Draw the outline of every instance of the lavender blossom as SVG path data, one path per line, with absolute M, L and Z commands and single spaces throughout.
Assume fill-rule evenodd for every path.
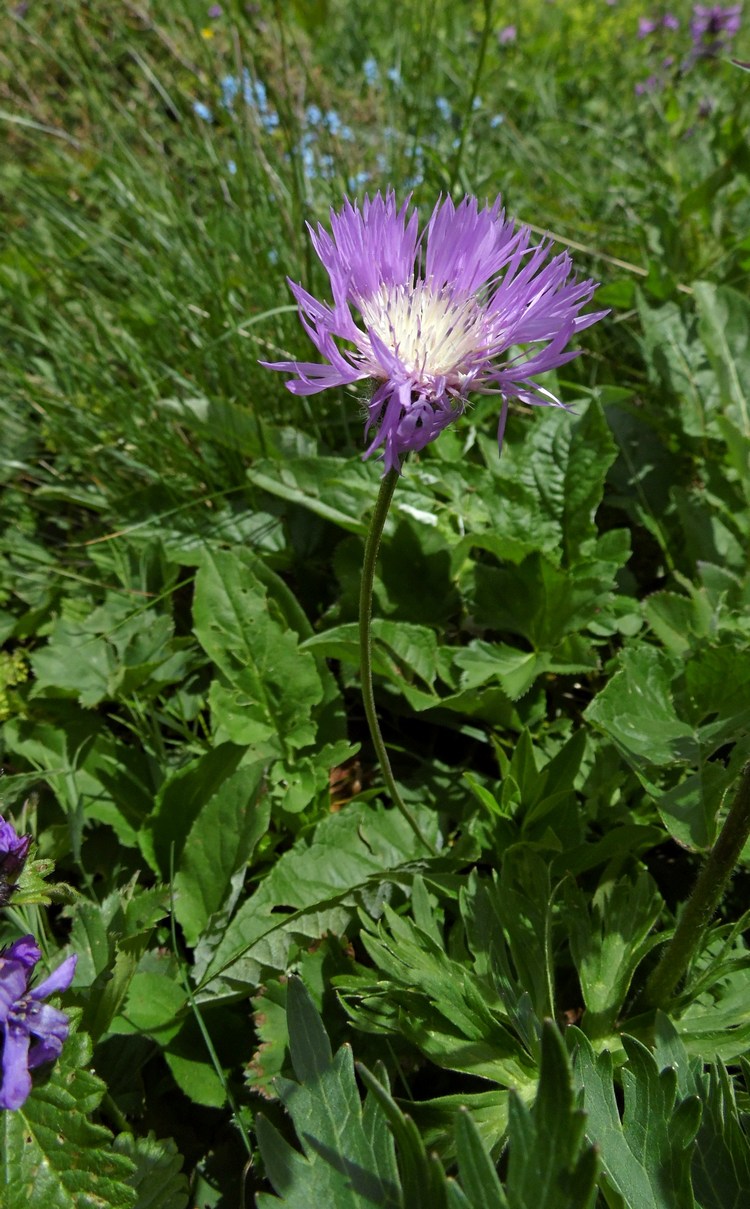
M 723 50 L 740 29 L 742 8 L 741 3 L 724 8 L 718 4 L 711 6 L 696 4 L 693 9 L 693 17 L 691 21 L 690 30 L 693 43 L 693 57 L 716 55 Z
M 2 1084 L 0 1088 L 0 1108 L 17 1109 L 25 1102 L 31 1090 L 31 1070 L 58 1057 L 69 1032 L 68 1015 L 41 1001 L 50 995 L 67 990 L 72 980 L 77 960 L 77 955 L 68 956 L 51 975 L 35 988 L 30 987 L 31 978 L 41 953 L 32 936 L 28 935 L 14 942 L 0 953 L 0 1026 L 3 1038 L 2 1063 Z
M 269 368 L 297 375 L 286 383 L 292 394 L 305 395 L 369 379 L 373 388 L 367 408 L 365 439 L 372 437 L 363 457 L 381 448 L 385 471 L 398 470 L 405 454 L 422 449 L 463 412 L 470 392 L 497 393 L 502 399 L 498 438 L 501 443 L 510 397 L 528 404 L 563 406 L 549 391 L 535 382 L 533 377 L 564 364 L 577 354 L 564 348 L 575 333 L 591 325 L 605 313 L 578 314 L 594 293 L 596 282 L 575 280 L 568 252 L 550 257 L 550 241 L 533 244 L 531 230 L 506 219 L 499 200 L 480 209 L 476 199 L 467 197 L 456 207 L 449 198 L 438 202 L 423 232 L 409 198 L 398 210 L 394 191 L 365 198 L 362 207 L 345 199 L 340 212 L 331 211 L 331 231 L 310 229 L 313 246 L 330 278 L 334 305 L 322 302 L 290 280 L 303 326 L 325 363 L 287 361 L 265 365 Z M 515 346 L 540 345 L 527 353 Z
M 12 825 L 4 820 L 0 814 L 0 906 L 5 906 L 9 902 L 15 883 L 23 868 L 28 854 L 31 841 L 31 835 L 19 836 Z

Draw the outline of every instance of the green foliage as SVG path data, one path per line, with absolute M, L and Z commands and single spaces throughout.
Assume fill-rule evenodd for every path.
M 682 909 L 750 753 L 750 488 L 747 85 L 747 27 L 721 57 L 690 58 L 688 23 L 639 39 L 636 0 L 524 4 L 510 40 L 499 4 L 417 0 L 394 18 L 390 2 L 261 4 L 112 6 L 66 2 L 9 9 L 0 69 L 6 154 L 0 163 L 7 218 L 0 240 L 0 643 L 0 809 L 35 845 L 4 909 L 1 944 L 33 931 L 49 964 L 77 952 L 75 981 L 64 999 L 94 1043 L 74 1034 L 57 1064 L 40 1067 L 24 1108 L 3 1115 L 7 1204 L 178 1209 L 187 1204 L 287 1203 L 624 1209 L 742 1209 L 749 1188 L 747 848 L 665 1017 L 644 1010 L 641 990 Z M 380 470 L 362 459 L 361 397 L 354 388 L 294 397 L 260 362 L 310 356 L 285 277 L 323 298 L 328 284 L 306 234 L 330 207 L 389 181 L 428 214 L 438 195 L 491 197 L 571 251 L 577 274 L 601 279 L 596 304 L 613 312 L 574 341 L 584 352 L 542 383 L 571 409 L 511 407 L 501 457 L 496 442 L 498 399 L 483 396 L 403 470 L 380 549 L 375 590 L 375 695 L 397 783 L 437 855 L 429 858 L 386 801 L 361 713 L 357 619 L 360 566 Z M 553 1021 L 572 1023 L 573 1078 Z
M 577 1087 L 582 1091 L 588 1140 L 599 1148 L 604 1170 L 611 1185 L 621 1196 L 625 1205 L 641 1205 L 646 1209 L 687 1209 L 694 1204 L 690 1175 L 692 1152 L 701 1117 L 701 1102 L 693 1095 L 676 1103 L 677 1073 L 670 1067 L 661 1071 L 649 1051 L 635 1039 L 623 1038 L 629 1063 L 622 1076 L 625 1100 L 624 1115 L 620 1121 L 613 1087 L 611 1054 L 605 1049 L 598 1057 L 583 1034 L 577 1033 L 574 1039 L 574 1069 Z
M 282 1204 L 292 1207 L 309 1205 L 311 1197 L 336 1206 L 398 1206 L 394 1150 L 383 1120 L 371 1099 L 363 1111 L 355 1081 L 351 1048 L 341 1047 L 334 1059 L 325 1029 L 302 983 L 293 981 L 289 990 L 289 1027 L 292 1061 L 298 1082 L 280 1081 L 277 1088 L 296 1128 L 304 1153 L 295 1150 L 269 1121 L 261 1116 L 257 1123 L 258 1138 L 265 1168 Z M 262 1194 L 257 1201 L 259 1206 L 272 1206 L 276 1199 Z
M 138 1203 L 135 1189 L 136 1167 L 125 1152 L 113 1149 L 111 1132 L 89 1121 L 88 1116 L 98 1105 L 106 1089 L 102 1081 L 83 1068 L 90 1059 L 91 1046 L 84 1034 L 76 1034 L 68 1040 L 62 1057 L 46 1082 L 36 1087 L 26 1103 L 18 1110 L 3 1112 L 1 1121 L 3 1154 L 2 1199 L 9 1209 L 19 1209 L 23 1205 L 76 1209 L 85 1204 L 103 1204 L 121 1209 L 132 1209 Z

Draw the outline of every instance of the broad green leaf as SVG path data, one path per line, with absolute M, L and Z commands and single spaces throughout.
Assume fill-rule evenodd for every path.
M 432 685 L 438 672 L 437 641 L 435 633 L 427 627 L 375 617 L 372 622 L 372 634 L 375 641 L 375 670 L 386 675 L 396 684 L 403 679 L 404 672 L 415 674 L 428 685 Z M 348 623 L 317 634 L 301 644 L 300 649 L 331 658 L 344 659 L 356 666 L 359 666 L 359 629 L 357 623 Z M 378 649 L 381 645 L 386 647 L 399 663 L 390 662 Z
M 720 746 L 743 737 L 750 722 L 750 651 L 726 637 L 713 645 L 703 644 L 685 660 L 643 643 L 625 650 L 619 656 L 620 668 L 586 710 L 586 717 L 609 736 L 655 798 L 665 823 L 680 842 L 699 848 L 708 847 L 714 838 L 715 821 L 722 795 L 729 782 L 721 766 L 704 763 Z M 667 789 L 661 769 L 668 769 L 674 782 L 674 770 L 697 765 L 699 770 Z
M 155 1038 L 164 1044 L 177 1034 L 181 1026 L 181 1020 L 187 1005 L 186 990 L 169 974 L 175 974 L 174 969 L 166 969 L 162 972 L 146 971 L 136 973 L 131 982 L 126 1001 L 120 1014 L 113 1022 L 111 1032 L 116 1033 L 144 1033 Z
M 518 567 L 494 568 L 479 564 L 475 565 L 467 588 L 477 622 L 499 632 L 516 634 L 526 638 L 535 651 L 554 651 L 566 637 L 580 632 L 599 614 L 604 612 L 614 587 L 614 576 L 629 554 L 628 542 L 619 540 L 621 531 L 615 531 L 601 539 L 599 548 L 592 548 L 588 559 L 567 569 L 555 565 L 548 557 L 537 554 L 530 555 Z
M 104 1083 L 84 1068 L 91 1058 L 91 1046 L 85 1034 L 74 1034 L 65 1042 L 62 1055 L 46 1079 L 42 1077 L 21 1109 L 0 1113 L 0 1147 L 3 1157 L 0 1172 L 0 1200 L 4 1209 L 80 1209 L 84 1206 L 105 1206 L 109 1209 L 133 1209 L 137 1204 L 137 1195 L 132 1183 L 135 1167 L 131 1159 L 113 1148 L 112 1136 L 106 1128 L 90 1121 L 89 1117 L 97 1108 L 106 1090 Z
M 262 791 L 264 764 L 243 764 L 224 781 L 219 790 L 205 802 L 186 835 L 176 864 L 174 910 L 189 945 L 196 945 L 210 916 L 220 909 L 231 892 L 233 875 L 247 864 L 258 841 L 267 829 L 270 815 L 270 799 Z
M 711 1067 L 707 1074 L 701 1076 L 697 1090 L 703 1104 L 703 1112 L 691 1168 L 695 1196 L 701 1209 L 744 1209 L 750 1187 L 750 1137 L 746 1115 L 739 1111 L 733 1083 L 725 1067 L 720 1064 Z
M 297 635 L 274 617 L 264 586 L 256 578 L 248 562 L 230 551 L 205 551 L 197 576 L 193 610 L 195 635 L 220 672 L 222 679 L 214 682 L 210 697 L 217 735 L 235 743 L 253 747 L 259 757 L 279 756 L 289 760 L 293 752 L 314 742 L 316 734 L 311 712 L 323 699 L 323 688 L 312 655 L 300 651 Z
M 639 311 L 644 335 L 642 343 L 650 378 L 655 383 L 665 386 L 680 399 L 680 423 L 690 436 L 705 438 L 716 433 L 713 421 L 720 401 L 715 378 L 706 356 L 706 350 L 697 335 L 695 318 L 686 318 L 684 311 L 674 301 L 657 308 L 650 307 L 639 297 Z
M 295 1127 L 303 1153 L 293 1149 L 261 1114 L 257 1119 L 257 1134 L 266 1173 L 280 1199 L 262 1194 L 256 1199 L 260 1208 L 282 1204 L 290 1209 L 308 1209 L 312 1205 L 325 1205 L 340 1209 L 362 1209 L 374 1206 L 396 1209 L 401 1204 L 392 1148 L 384 1118 L 379 1114 L 365 1121 L 355 1077 L 351 1048 L 345 1045 L 333 1057 L 322 1022 L 303 983 L 297 978 L 289 984 L 288 1019 L 291 1052 L 298 1082 L 278 1079 L 278 1091 Z
M 168 912 L 169 892 L 163 887 L 153 887 L 145 891 L 138 889 L 134 878 L 130 884 L 110 894 L 99 904 L 81 898 L 67 911 L 73 918 L 69 947 L 78 957 L 73 983 L 73 988 L 86 994 L 82 1025 L 96 1043 L 108 1029 L 113 1019 L 121 1010 L 139 961 L 147 946 L 154 927 Z
M 189 1198 L 188 1181 L 182 1172 L 183 1160 L 172 1139 L 157 1140 L 152 1133 L 138 1138 L 129 1133 L 121 1133 L 114 1139 L 113 1148 L 116 1153 L 126 1156 L 135 1166 L 135 1171 L 129 1181 L 138 1196 L 132 1209 L 186 1209 Z
M 677 761 L 692 762 L 699 756 L 693 727 L 678 718 L 672 694 L 672 682 L 680 666 L 675 659 L 650 646 L 643 645 L 621 652 L 619 669 L 587 709 L 586 717 L 609 736 L 628 759 L 638 767 L 654 764 L 671 764 Z
M 244 748 L 224 742 L 184 765 L 166 779 L 158 793 L 148 825 L 139 836 L 141 848 L 152 869 L 167 880 L 171 874 L 171 862 L 179 863 L 193 826 L 198 825 L 201 813 L 210 806 L 212 814 L 221 813 L 225 794 L 231 802 L 242 792 L 242 785 L 255 787 L 258 763 L 251 764 L 247 782 L 240 766 L 245 756 Z M 251 799 L 255 789 L 248 787 L 246 801 Z
M 354 802 L 343 811 L 326 817 L 317 827 L 311 841 L 298 841 L 294 848 L 281 856 L 256 892 L 241 907 L 202 966 L 201 995 L 213 1003 L 220 992 L 231 993 L 236 984 L 256 987 L 261 980 L 263 967 L 284 971 L 292 938 L 318 939 L 326 932 L 343 932 L 358 904 L 377 900 L 381 910 L 383 889 L 389 878 L 409 880 L 427 858 L 424 849 L 400 814 Z M 434 810 L 411 807 L 424 834 L 433 841 L 437 834 L 437 820 Z

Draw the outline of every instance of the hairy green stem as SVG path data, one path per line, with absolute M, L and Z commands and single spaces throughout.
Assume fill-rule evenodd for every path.
M 382 771 L 387 788 L 394 803 L 423 845 L 434 854 L 435 849 L 423 834 L 411 812 L 402 799 L 396 784 L 380 729 L 376 711 L 372 675 L 372 635 L 371 630 L 374 575 L 383 529 L 399 476 L 398 470 L 390 470 L 383 478 L 370 525 L 365 550 L 362 573 L 359 615 L 361 685 L 365 712 L 372 740 Z
M 644 1000 L 649 1007 L 663 1007 L 685 972 L 718 906 L 726 886 L 750 833 L 750 762 L 743 769 L 738 789 L 720 834 L 705 863 L 671 940 L 646 983 Z

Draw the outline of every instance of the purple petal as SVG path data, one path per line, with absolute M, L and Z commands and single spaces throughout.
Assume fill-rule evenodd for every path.
M 60 993 L 68 989 L 72 981 L 78 958 L 78 954 L 73 954 L 64 960 L 46 979 L 30 991 L 30 998 L 34 1001 L 38 1001 L 52 994 Z
M 12 1025 L 4 1029 L 4 1036 L 2 1062 L 2 1087 L 0 1087 L 0 1108 L 12 1110 L 20 1108 L 27 1098 L 31 1090 L 31 1079 L 27 1064 L 29 1037 L 21 1028 Z
M 26 970 L 31 971 L 41 957 L 41 951 L 32 935 L 27 935 L 12 943 L 1 953 L 3 959 L 20 963 Z

